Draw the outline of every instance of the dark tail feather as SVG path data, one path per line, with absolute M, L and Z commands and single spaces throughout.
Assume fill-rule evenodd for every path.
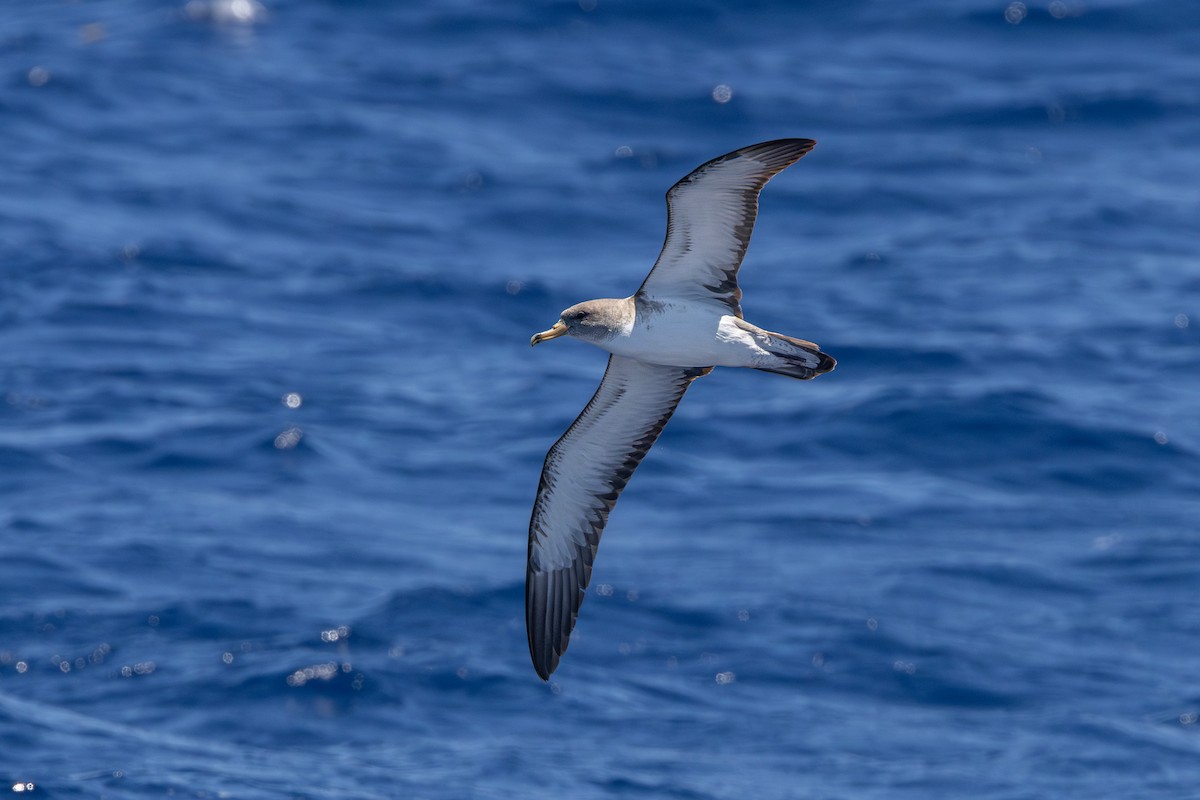
M 832 357 L 820 351 L 815 344 L 768 331 L 767 349 L 780 360 L 774 366 L 756 368 L 762 371 L 803 380 L 809 380 L 834 369 L 837 361 Z
M 819 350 L 818 345 L 812 342 L 761 329 L 741 319 L 735 319 L 734 324 L 749 333 L 758 345 L 775 357 L 776 361 L 768 365 L 754 368 L 762 371 L 805 380 L 811 379 L 834 369 L 837 363 L 833 358 Z
M 761 371 L 790 377 L 803 380 L 810 380 L 822 374 L 832 371 L 836 365 L 836 360 L 830 356 L 820 351 L 811 351 L 820 360 L 815 367 L 800 360 L 794 360 L 789 356 L 780 356 L 785 363 L 769 368 L 755 368 Z

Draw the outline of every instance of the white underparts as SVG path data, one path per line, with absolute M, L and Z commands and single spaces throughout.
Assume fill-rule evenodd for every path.
M 664 306 L 660 312 L 639 315 L 631 326 L 599 345 L 609 352 L 654 364 L 691 367 L 718 366 L 757 368 L 774 364 L 778 358 L 763 347 L 770 342 L 770 334 L 708 304 L 673 304 Z

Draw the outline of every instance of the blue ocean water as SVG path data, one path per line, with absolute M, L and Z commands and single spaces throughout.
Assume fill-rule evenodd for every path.
M 698 2 L 298 2 L 116 0 L 7 5 L 0 31 L 0 773 L 2 791 L 58 798 L 893 798 L 1200 797 L 1200 227 L 1200 6 L 1181 0 Z M 634 291 L 662 245 L 665 188 L 702 161 L 757 140 L 816 137 L 819 147 L 769 185 L 742 278 L 748 320 L 820 343 L 840 366 L 812 383 L 722 369 L 695 385 L 613 514 L 572 646 L 549 686 L 534 676 L 522 618 L 526 526 L 543 454 L 595 390 L 606 356 L 576 341 L 527 346 L 570 303 Z

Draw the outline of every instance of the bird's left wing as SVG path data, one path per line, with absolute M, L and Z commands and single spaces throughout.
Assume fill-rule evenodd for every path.
M 747 249 L 757 216 L 759 192 L 773 176 L 801 158 L 816 145 L 812 139 L 782 139 L 745 147 L 705 163 L 680 180 L 667 193 L 668 216 L 666 237 L 659 258 L 637 293 L 638 297 L 656 301 L 685 300 L 711 303 L 740 318 L 741 293 L 737 283 L 737 274 Z
M 548 680 L 566 649 L 589 581 L 598 544 L 610 512 L 632 474 L 663 429 L 692 380 L 711 371 L 711 367 L 693 368 L 659 366 L 613 355 L 594 397 L 546 456 L 530 524 L 527 569 L 526 602 L 527 633 L 532 661 L 539 676 Z

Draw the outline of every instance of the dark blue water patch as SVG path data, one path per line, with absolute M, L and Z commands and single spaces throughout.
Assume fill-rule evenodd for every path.
M 211 279 L 227 272 L 243 269 L 248 265 L 238 263 L 237 251 L 216 250 L 188 241 L 165 241 L 151 238 L 137 243 L 123 255 L 139 267 L 161 274 L 178 277 L 200 274 Z
M 1097 5 L 1066 1 L 1043 6 L 1030 4 L 1023 6 L 1020 12 L 1013 11 L 1006 13 L 1006 8 L 999 5 L 987 10 L 969 10 L 964 15 L 965 19 L 982 28 L 1012 32 L 1006 35 L 1042 36 L 1052 32 L 1061 40 L 1072 41 L 1066 37 L 1074 37 L 1087 33 L 1112 33 L 1125 34 L 1156 33 L 1174 29 L 1174 25 L 1185 25 L 1195 15 L 1195 9 L 1166 0 L 1133 4 Z M 1014 21 L 1007 21 L 1010 16 Z
M 1150 436 L 1117 430 L 1098 430 L 1065 420 L 1047 397 L 1025 392 L 1012 393 L 994 392 L 980 396 L 954 399 L 939 395 L 896 395 L 873 399 L 883 417 L 889 419 L 889 433 L 861 440 L 862 446 L 851 440 L 844 442 L 845 453 L 868 444 L 872 453 L 889 453 L 888 460 L 899 463 L 912 459 L 925 461 L 933 450 L 938 450 L 937 462 L 947 464 L 963 457 L 963 464 L 987 457 L 1018 486 L 1047 479 L 1092 490 L 1115 488 L 1123 490 L 1148 489 L 1173 476 L 1169 453 L 1165 453 Z M 1085 451 L 1091 455 L 1084 461 L 1076 456 Z
M 1087 126 L 1125 127 L 1151 124 L 1170 114 L 1191 113 L 1195 110 L 1190 105 L 1179 105 L 1165 98 L 1149 97 L 1143 94 L 1124 96 L 1105 93 L 1098 96 L 1073 97 L 1056 96 L 1040 106 L 992 111 L 983 111 L 961 120 L 971 124 L 991 124 L 1003 120 L 1011 124 L 1047 124 L 1052 125 L 1075 124 Z
M 896 376 L 917 371 L 947 374 L 953 374 L 967 367 L 971 358 L 969 354 L 954 349 L 898 345 L 892 347 L 839 344 L 836 353 L 843 363 L 840 369 L 862 372 L 882 373 Z
M 943 705 L 961 708 L 986 708 L 1007 707 L 1013 704 L 1012 699 L 992 690 L 947 678 L 928 674 L 924 671 L 918 672 L 911 663 L 901 659 L 893 662 L 892 671 L 897 691 L 913 702 L 921 704 Z
M 960 110 L 955 113 L 953 119 L 943 119 L 938 121 L 959 125 L 981 126 L 989 129 L 998 125 L 1009 126 L 1050 126 L 1056 123 L 1078 122 L 1078 106 L 1071 105 L 1069 109 L 1054 101 L 1044 101 L 1038 103 L 1030 102 L 999 107 L 988 107 L 972 110 Z
M 1177 534 L 1131 539 L 1118 531 L 1125 526 L 1117 525 L 1117 531 L 1098 538 L 1096 549 L 1080 560 L 1080 566 L 1090 571 L 1099 571 L 1106 575 L 1107 580 L 1154 586 L 1176 585 L 1182 590 L 1193 580 L 1194 574 L 1187 566 L 1195 548 L 1195 544 Z
M 1069 584 L 1059 576 L 1043 573 L 1031 565 L 999 565 L 990 563 L 978 565 L 962 564 L 937 566 L 929 570 L 951 580 L 960 579 L 967 580 L 973 583 L 980 582 L 994 586 L 1010 588 L 1020 592 L 1034 592 L 1040 594 L 1057 594 L 1087 598 L 1090 594 L 1090 590 L 1083 586 Z

